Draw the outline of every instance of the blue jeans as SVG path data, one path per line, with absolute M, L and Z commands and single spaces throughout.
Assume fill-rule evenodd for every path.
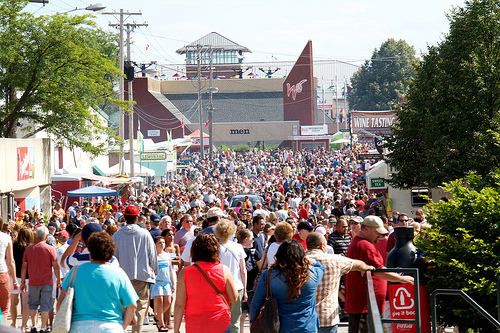
M 318 333 L 337 333 L 338 325 L 334 325 L 332 326 L 328 326 L 319 328 Z
M 230 324 L 227 329 L 223 332 L 221 333 L 232 333 L 232 328 L 231 324 Z

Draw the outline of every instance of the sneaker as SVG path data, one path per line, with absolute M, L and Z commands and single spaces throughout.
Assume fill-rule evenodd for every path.
M 145 315 L 144 319 L 144 323 L 142 324 L 146 325 L 149 325 L 149 316 L 147 315 Z
M 36 327 L 32 327 L 30 331 L 28 332 L 33 333 L 37 333 L 37 331 Z

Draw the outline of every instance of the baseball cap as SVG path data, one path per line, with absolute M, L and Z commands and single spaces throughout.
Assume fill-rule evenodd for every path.
M 304 229 L 309 231 L 313 231 L 314 229 L 313 225 L 308 221 L 306 221 L 299 223 L 299 225 L 297 226 L 297 230 L 302 230 Z
M 317 227 L 315 231 L 319 233 L 324 236 L 327 232 L 325 228 L 322 226 L 318 226 L 320 227 Z
M 67 240 L 68 239 L 70 238 L 69 232 L 65 230 L 61 231 L 59 233 L 58 239 L 59 239 L 63 238 Z
M 152 214 L 150 217 L 150 221 L 153 222 L 160 222 L 161 218 L 160 219 L 160 215 L 156 214 Z
M 382 219 L 376 216 L 372 215 L 368 216 L 363 220 L 362 225 L 364 225 L 372 227 L 378 232 L 381 234 L 387 234 L 389 233 L 385 227 L 384 227 Z
M 140 213 L 138 207 L 134 205 L 130 205 L 125 208 L 124 215 L 129 216 L 138 216 Z
M 224 217 L 226 216 L 220 208 L 216 207 L 211 207 L 207 212 L 207 218 L 218 217 Z
M 82 240 L 86 243 L 91 234 L 95 232 L 101 232 L 103 231 L 101 226 L 97 223 L 87 223 L 83 228 L 81 233 L 82 235 Z

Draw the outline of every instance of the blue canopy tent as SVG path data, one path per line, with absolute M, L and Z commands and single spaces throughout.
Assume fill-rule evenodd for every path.
M 67 192 L 67 195 L 66 202 L 68 197 L 93 197 L 114 196 L 118 196 L 118 192 L 115 190 L 105 188 L 96 186 L 90 186 L 86 187 L 70 191 Z

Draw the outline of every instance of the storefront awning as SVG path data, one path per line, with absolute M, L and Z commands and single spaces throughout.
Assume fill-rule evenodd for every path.
M 94 175 L 103 176 L 108 176 L 97 166 L 93 166 L 93 173 Z

